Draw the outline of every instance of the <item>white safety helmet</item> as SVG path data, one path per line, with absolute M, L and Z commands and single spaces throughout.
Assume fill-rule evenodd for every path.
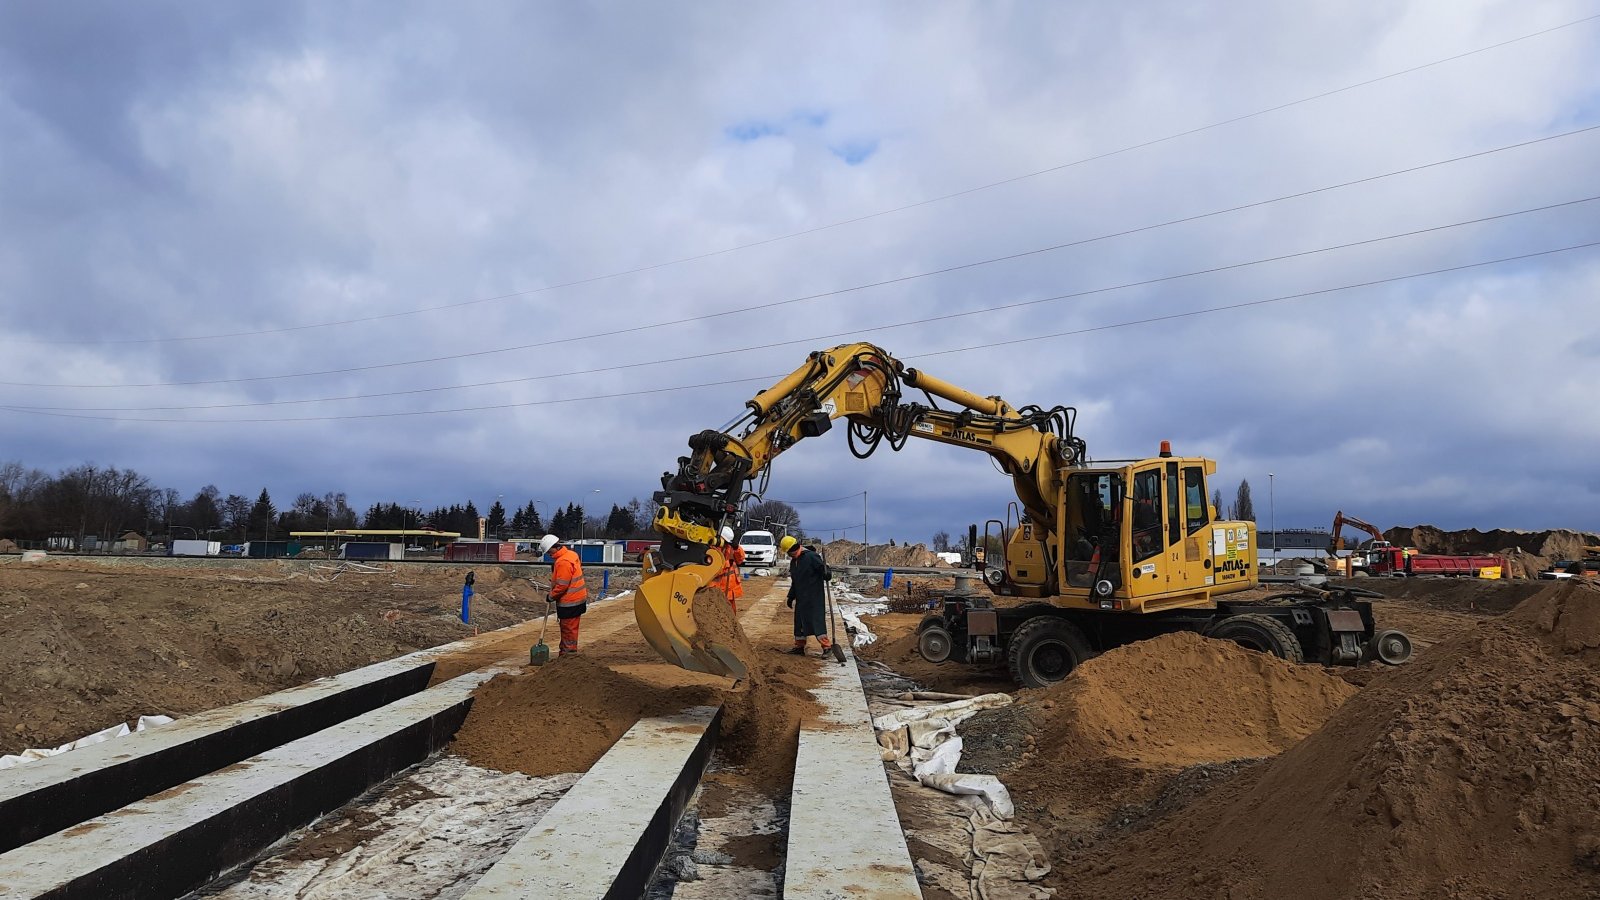
M 731 544 L 735 538 L 734 530 L 729 526 L 723 526 L 720 530 L 720 536 L 723 541 Z
M 546 534 L 538 541 L 538 549 L 541 556 L 547 554 L 556 544 L 560 543 L 560 539 L 556 536 L 552 534 Z

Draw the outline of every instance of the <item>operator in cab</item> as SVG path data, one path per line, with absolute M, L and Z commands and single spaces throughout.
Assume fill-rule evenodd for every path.
M 727 599 L 736 618 L 738 601 L 743 595 L 742 581 L 739 569 L 746 559 L 746 555 L 742 548 L 735 541 L 735 533 L 731 527 L 723 526 L 718 533 L 725 545 L 726 556 L 723 568 L 713 581 L 713 586 L 720 590 Z
M 826 608 L 826 583 L 828 575 L 827 566 L 818 553 L 801 545 L 795 537 L 785 535 L 779 543 L 780 551 L 789 556 L 791 584 L 787 596 L 788 606 L 794 610 L 794 647 L 790 652 L 795 655 L 805 655 L 809 637 L 816 636 L 821 647 L 821 656 L 826 657 L 831 651 L 831 641 L 828 635 Z
M 540 555 L 551 554 L 553 561 L 549 602 L 555 604 L 560 629 L 559 656 L 578 653 L 581 616 L 586 612 L 587 590 L 578 554 L 553 534 L 545 534 L 538 544 Z

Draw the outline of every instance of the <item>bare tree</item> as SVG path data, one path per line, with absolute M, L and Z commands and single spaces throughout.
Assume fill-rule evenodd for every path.
M 741 531 L 755 529 L 774 531 L 783 531 L 791 535 L 804 536 L 799 513 L 794 507 L 780 500 L 767 500 L 755 504 L 746 509 L 741 524 Z

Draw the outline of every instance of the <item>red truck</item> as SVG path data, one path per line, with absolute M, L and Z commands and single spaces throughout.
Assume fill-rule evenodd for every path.
M 1367 557 L 1367 571 L 1372 575 L 1431 575 L 1473 577 L 1503 577 L 1508 570 L 1506 558 L 1494 555 L 1446 555 L 1410 553 L 1401 548 L 1389 546 L 1369 550 Z M 1484 571 L 1489 569 L 1496 575 Z

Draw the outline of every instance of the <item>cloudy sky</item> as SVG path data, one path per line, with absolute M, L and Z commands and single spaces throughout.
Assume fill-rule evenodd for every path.
M 732 420 L 748 397 L 816 349 L 865 338 L 932 373 L 1015 404 L 1075 405 L 1079 432 L 1100 459 L 1152 454 L 1160 441 L 1217 459 L 1225 495 L 1248 477 L 1265 526 L 1270 471 L 1280 526 L 1325 526 L 1338 508 L 1381 524 L 1600 529 L 1600 246 L 1600 182 L 1600 80 L 1600 8 L 1593 3 L 1462 0 L 1252 3 L 860 4 L 188 3 L 5 4 L 0 14 L 0 457 L 52 470 L 85 461 L 133 467 L 187 495 L 208 482 L 241 494 L 347 490 L 355 502 L 620 501 L 649 494 L 693 432 Z M 917 540 L 1003 513 L 1009 484 L 980 456 L 923 443 L 856 463 L 838 430 L 779 459 L 769 495 L 798 501 L 870 491 L 871 537 Z M 857 501 L 802 509 L 813 531 L 859 525 Z

